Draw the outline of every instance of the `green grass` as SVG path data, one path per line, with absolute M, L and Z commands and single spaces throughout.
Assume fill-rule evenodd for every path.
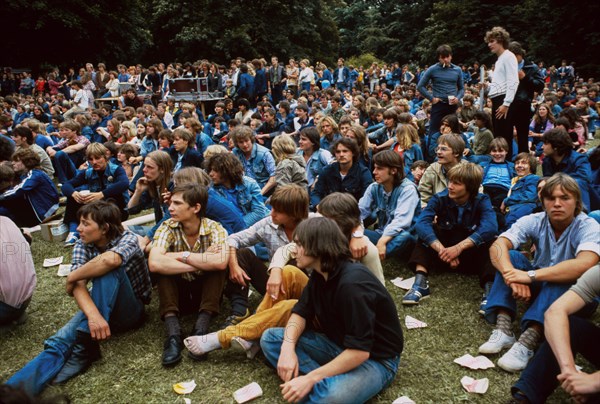
M 473 371 L 453 363 L 454 359 L 468 353 L 476 356 L 478 346 L 487 339 L 492 328 L 484 322 L 476 312 L 481 294 L 476 277 L 468 277 L 455 274 L 433 274 L 431 278 L 432 297 L 416 307 L 405 308 L 400 304 L 404 291 L 387 282 L 388 289 L 396 302 L 405 337 L 405 346 L 398 375 L 393 384 L 371 402 L 390 402 L 403 394 L 420 403 L 461 402 L 496 403 L 506 401 L 511 386 L 518 378 L 497 368 Z M 152 302 L 147 309 L 147 321 L 142 328 L 117 336 L 102 344 L 103 358 L 82 375 L 63 386 L 47 388 L 45 395 L 66 394 L 76 403 L 153 402 L 176 402 L 178 397 L 171 388 L 174 383 L 194 379 L 199 386 L 189 397 L 195 402 L 233 402 L 232 392 L 255 380 L 263 387 L 264 396 L 256 402 L 281 402 L 276 373 L 266 365 L 260 356 L 252 362 L 229 351 L 217 351 L 210 354 L 207 361 L 198 363 L 184 357 L 182 363 L 171 369 L 162 368 L 160 363 L 162 350 L 163 326 L 158 315 L 158 296 L 154 294 Z M 32 250 L 38 274 L 38 285 L 28 312 L 26 324 L 3 331 L 0 337 L 0 381 L 4 381 L 37 354 L 43 348 L 43 341 L 69 320 L 77 309 L 75 302 L 64 293 L 64 279 L 56 276 L 56 267 L 48 269 L 41 266 L 44 258 L 64 254 L 66 263 L 70 258 L 70 251 L 57 244 L 45 242 L 36 233 Z M 465 393 L 460 384 L 460 379 L 466 375 L 476 378 L 490 378 L 490 390 L 482 396 Z M 387 279 L 412 276 L 410 272 L 393 260 L 385 265 Z M 426 322 L 430 326 L 424 329 L 406 330 L 403 319 L 407 314 Z M 182 325 L 184 331 L 191 329 L 194 318 L 185 316 Z M 553 397 L 555 402 L 563 402 L 567 397 L 561 393 Z M 255 306 L 258 302 L 257 293 L 250 298 Z M 218 318 L 213 322 L 216 327 L 223 318 Z
M 392 385 L 371 401 L 389 403 L 400 396 L 407 395 L 418 403 L 501 403 L 508 399 L 511 385 L 518 379 L 517 375 L 507 373 L 498 368 L 474 371 L 453 363 L 454 359 L 466 354 L 477 355 L 477 347 L 487 339 L 492 329 L 476 312 L 481 296 L 477 278 L 445 273 L 430 276 L 432 297 L 416 307 L 405 308 L 401 303 L 404 291 L 387 282 L 388 289 L 396 302 L 404 333 L 405 345 L 398 374 Z M 210 354 L 208 361 L 197 363 L 184 356 L 182 363 L 169 370 L 160 365 L 164 332 L 158 313 L 158 295 L 154 293 L 152 302 L 147 309 L 147 321 L 142 328 L 115 337 L 101 344 L 103 357 L 85 373 L 63 386 L 47 388 L 45 395 L 65 394 L 76 403 L 151 403 L 183 402 L 171 388 L 174 383 L 195 379 L 198 386 L 189 397 L 194 402 L 212 403 L 233 402 L 233 391 L 253 381 L 259 382 L 265 395 L 255 402 L 269 403 L 281 402 L 278 376 L 265 363 L 261 356 L 251 361 L 227 351 L 217 351 Z M 28 310 L 28 319 L 25 324 L 0 332 L 0 382 L 6 380 L 42 350 L 44 340 L 67 322 L 77 309 L 75 302 L 64 291 L 65 280 L 56 276 L 56 268 L 42 268 L 43 258 L 65 255 L 65 263 L 70 262 L 70 251 L 58 243 L 47 243 L 35 232 L 32 252 L 38 276 L 38 286 Z M 489 377 L 490 389 L 482 396 L 466 393 L 460 384 L 460 379 L 466 375 L 475 378 Z M 399 263 L 392 261 L 384 264 L 387 281 L 399 276 L 410 277 L 411 273 Z M 429 324 L 427 329 L 406 330 L 403 317 L 408 314 Z M 549 402 L 567 402 L 567 396 L 559 390 Z M 194 317 L 185 317 L 182 324 L 184 332 L 192 328 Z M 256 307 L 259 296 L 255 293 L 250 300 Z M 216 328 L 224 318 L 219 316 L 212 324 Z M 228 306 L 221 311 L 228 313 Z

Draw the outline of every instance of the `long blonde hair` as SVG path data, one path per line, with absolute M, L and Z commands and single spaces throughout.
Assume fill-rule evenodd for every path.
M 169 154 L 164 151 L 153 151 L 146 156 L 147 159 L 150 159 L 157 164 L 158 168 L 162 175 L 155 181 L 151 181 L 148 188 L 151 198 L 159 198 L 161 203 L 163 202 L 162 193 L 168 188 L 171 178 L 173 167 L 173 162 Z
M 274 156 L 277 163 L 279 163 L 284 160 L 295 154 L 296 150 L 296 145 L 294 141 L 290 135 L 286 134 L 282 134 L 274 138 L 272 145 L 272 151 Z

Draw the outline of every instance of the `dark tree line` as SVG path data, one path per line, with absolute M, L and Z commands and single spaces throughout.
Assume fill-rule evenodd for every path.
M 495 25 L 503 26 L 528 49 L 532 58 L 554 65 L 564 58 L 577 63 L 578 69 L 594 75 L 600 70 L 600 2 L 589 0 L 508 0 L 501 2 L 492 0 L 291 0 L 287 2 L 264 0 L 253 2 L 242 0 L 153 0 L 86 1 L 80 0 L 10 0 L 0 5 L 4 31 L 0 45 L 0 64 L 18 67 L 34 67 L 103 61 L 108 64 L 166 61 L 189 61 L 206 58 L 224 63 L 235 55 L 250 58 L 258 56 L 307 57 L 313 62 L 319 60 L 332 65 L 338 56 L 348 57 L 371 53 L 383 60 L 426 64 L 435 60 L 434 50 L 439 44 L 448 43 L 454 47 L 454 61 L 490 63 L 494 60 L 483 41 L 485 31 Z

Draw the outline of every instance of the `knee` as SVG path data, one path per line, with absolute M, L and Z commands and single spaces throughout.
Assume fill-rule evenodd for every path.
M 273 351 L 273 345 L 281 345 L 284 338 L 285 328 L 278 327 L 274 328 L 271 328 L 264 331 L 261 337 L 260 342 L 261 347 L 264 353 Z

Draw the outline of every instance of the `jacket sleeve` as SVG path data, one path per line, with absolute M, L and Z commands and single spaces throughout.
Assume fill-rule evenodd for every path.
M 363 221 L 372 214 L 372 210 L 373 198 L 372 196 L 373 192 L 373 188 L 378 185 L 375 183 L 371 183 L 364 194 L 360 199 L 358 203 L 360 211 L 360 217 Z
M 35 189 L 39 185 L 41 186 L 39 179 L 34 173 L 30 172 L 30 174 L 26 177 L 18 184 L 4 193 L 0 195 L 0 200 L 9 200 L 23 197 L 26 193 Z
M 70 197 L 74 193 L 76 188 L 86 183 L 85 176 L 86 170 L 78 170 L 76 175 L 70 180 L 65 183 L 62 187 L 62 191 L 65 196 Z
M 251 201 L 251 208 L 248 214 L 244 215 L 244 220 L 247 226 L 250 226 L 257 222 L 268 215 L 269 211 L 263 201 L 261 193 L 261 189 L 257 183 L 253 181 L 254 182 L 248 182 L 247 185 L 250 189 Z
M 420 202 L 419 196 L 416 188 L 414 185 L 404 186 L 404 188 L 399 196 L 393 220 L 383 230 L 383 236 L 391 236 L 393 237 L 410 228 L 417 207 Z
M 481 194 L 482 197 L 478 204 L 478 209 L 480 209 L 480 222 L 476 229 L 477 230 L 468 237 L 474 242 L 476 246 L 480 246 L 486 242 L 493 240 L 498 232 L 498 225 L 495 211 L 494 211 L 490 200 L 488 196 L 484 194 Z
M 370 184 L 373 183 L 373 179 L 371 173 L 368 168 L 365 167 L 361 165 L 361 188 L 360 193 L 361 197 L 363 195 Z
M 426 208 L 422 211 L 416 223 L 415 228 L 419 239 L 429 246 L 438 239 L 433 226 L 433 221 L 436 215 L 438 210 L 441 206 L 439 196 L 435 194 L 429 201 Z

